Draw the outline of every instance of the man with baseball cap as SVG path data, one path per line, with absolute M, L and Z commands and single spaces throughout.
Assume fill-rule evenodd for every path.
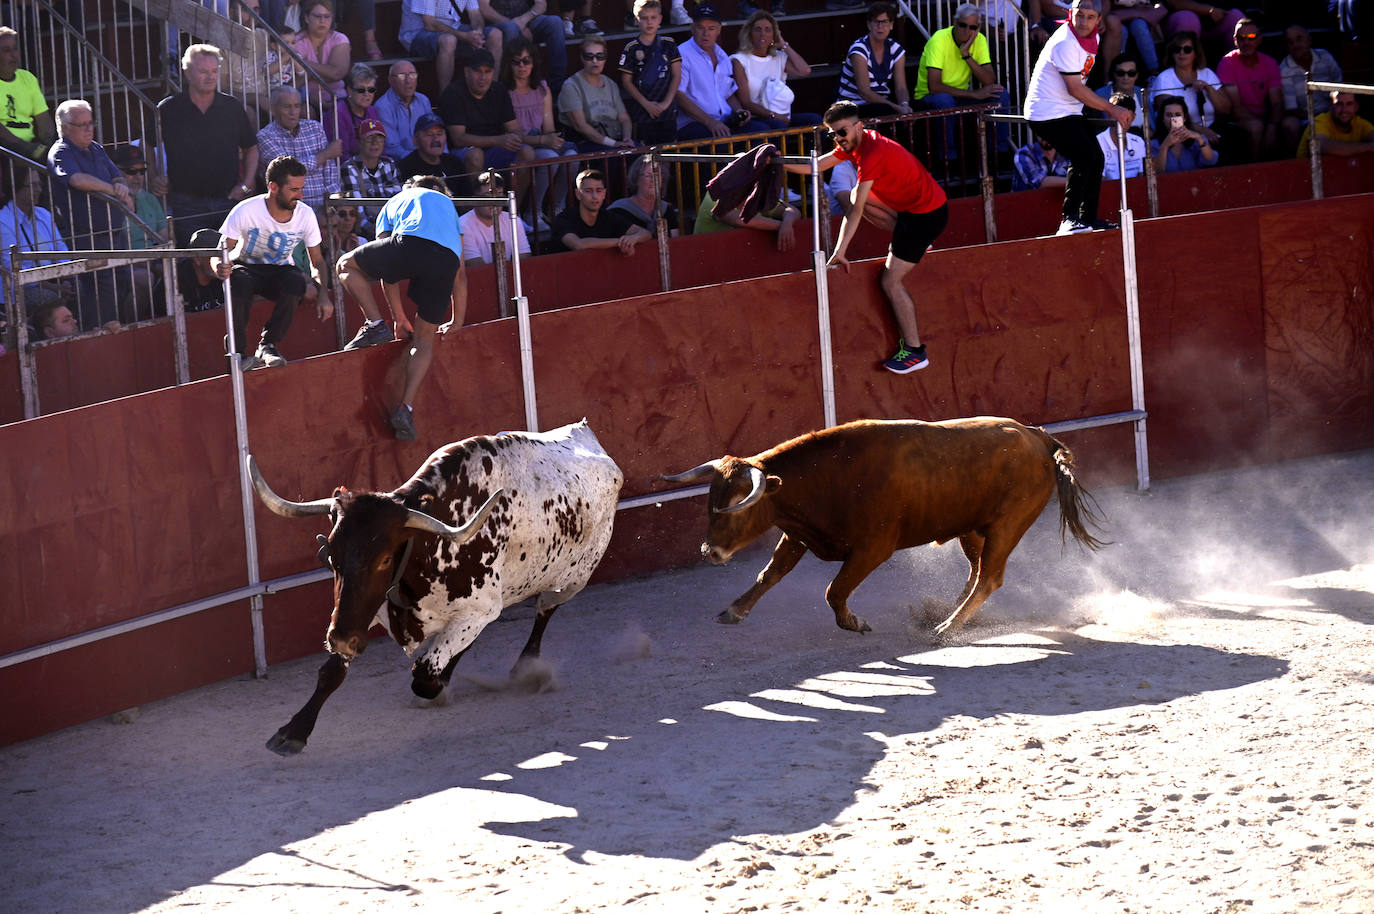
M 416 440 L 417 434 L 413 419 L 413 401 L 432 359 L 435 335 L 463 325 L 466 305 L 467 278 L 459 253 L 463 249 L 457 209 L 438 176 L 422 175 L 411 179 L 383 208 L 377 219 L 377 239 L 342 255 L 335 268 L 342 286 L 358 301 L 367 319 L 345 350 L 363 348 L 404 336 L 410 339 L 402 400 L 390 416 L 390 423 L 399 440 Z M 380 281 L 392 314 L 395 329 L 387 326 L 373 296 L 372 283 Z M 407 294 L 417 308 L 413 323 L 401 305 L 397 283 L 408 281 Z
M 1086 80 L 1096 60 L 1103 0 L 1074 0 L 1067 24 L 1055 31 L 1045 44 L 1036 63 L 1026 95 L 1025 114 L 1035 135 L 1043 138 L 1069 160 L 1059 235 L 1117 227 L 1114 223 L 1098 220 L 1097 211 L 1104 165 L 1104 155 L 1096 140 L 1102 121 L 1088 119 L 1083 112 L 1083 105 L 1102 111 L 1119 123 L 1122 131 L 1129 129 L 1135 113 L 1113 104 L 1087 87 Z
M 680 45 L 681 79 L 677 98 L 679 106 L 678 135 L 679 140 L 727 138 L 733 134 L 757 132 L 757 125 L 750 125 L 750 114 L 740 103 L 731 60 L 718 43 L 723 19 L 710 2 L 700 2 L 692 11 L 692 38 Z
M 368 119 L 360 123 L 358 129 L 358 153 L 344 164 L 342 179 L 342 192 L 345 196 L 361 198 L 387 198 L 400 191 L 403 181 L 397 162 L 384 152 L 387 142 L 387 130 L 380 120 Z M 379 206 L 364 207 L 363 220 L 359 227 L 371 236 L 372 224 L 380 210 Z
M 459 176 L 466 170 L 463 158 L 445 151 L 445 124 L 438 115 L 432 113 L 421 116 L 417 121 L 414 136 L 415 149 L 398 163 L 400 177 L 404 181 L 418 175 L 436 175 L 444 178 L 451 192 L 458 196 L 466 195 Z
M 438 110 L 447 131 L 450 148 L 461 151 L 467 173 L 475 175 L 488 168 L 503 168 L 515 162 L 532 162 L 535 158 L 534 148 L 528 144 L 515 114 L 508 90 L 495 81 L 495 62 L 490 54 L 479 50 L 465 64 L 462 77 L 454 80 L 441 94 Z M 528 176 L 528 170 L 520 170 L 518 176 Z

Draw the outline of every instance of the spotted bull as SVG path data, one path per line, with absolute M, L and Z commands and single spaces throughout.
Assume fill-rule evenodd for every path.
M 1006 418 L 982 417 L 937 422 L 860 420 L 802 436 L 748 458 L 726 456 L 665 479 L 680 482 L 710 479 L 708 537 L 701 550 L 710 561 L 720 564 L 775 525 L 784 533 L 755 584 L 717 617 L 723 624 L 743 621 L 760 597 L 811 551 L 822 560 L 843 562 L 825 595 L 840 628 L 858 632 L 869 631 L 870 626 L 847 607 L 847 599 L 863 580 L 898 549 L 957 538 L 972 568 L 954 612 L 935 628 L 941 638 L 955 634 L 1002 583 L 1007 558 L 1057 489 L 1062 539 L 1069 533 L 1092 550 L 1104 545 L 1086 529 L 1100 523 L 1092 499 L 1074 480 L 1072 452 L 1048 433 Z
M 328 514 L 333 527 L 328 536 L 319 536 L 321 557 L 334 572 L 334 607 L 326 634 L 327 657 L 310 700 L 267 743 L 267 748 L 286 756 L 303 750 L 323 704 L 345 679 L 350 661 L 367 647 L 369 627 L 378 621 L 414 660 L 412 690 L 425 700 L 439 697 L 462 654 L 504 608 L 537 594 L 535 623 L 515 669 L 539 655 L 543 632 L 554 610 L 583 589 L 609 543 L 623 475 L 585 421 L 544 433 L 512 433 L 471 438 L 437 449 L 408 481 L 390 493 L 352 492 L 340 487 L 328 498 L 299 504 L 273 494 L 249 455 L 249 470 L 260 499 L 272 512 L 291 517 Z

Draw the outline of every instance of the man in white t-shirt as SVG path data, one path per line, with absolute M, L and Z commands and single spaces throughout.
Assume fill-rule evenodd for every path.
M 218 233 L 227 241 L 228 260 L 212 257 L 211 265 L 220 279 L 229 279 L 234 321 L 234 353 L 243 353 L 248 313 L 256 295 L 274 301 L 274 310 L 267 321 L 254 356 L 241 355 L 240 368 L 245 371 L 260 367 L 278 367 L 287 363 L 276 348 L 289 329 L 296 308 L 306 293 L 306 278 L 293 259 L 298 244 L 304 244 L 309 256 L 311 278 L 317 286 L 316 310 L 321 322 L 333 315 L 333 303 L 325 286 L 325 264 L 320 250 L 321 234 L 314 211 L 301 203 L 307 170 L 305 164 L 290 156 L 280 156 L 271 161 L 266 170 L 268 193 L 243 200 L 230 211 Z
M 501 212 L 503 207 L 499 204 L 476 207 L 464 214 L 459 221 L 462 238 L 462 260 L 467 267 L 477 267 L 493 262 L 493 244 L 499 235 L 504 247 L 504 259 L 508 261 L 512 258 L 510 220 Z M 490 170 L 481 173 L 477 178 L 478 195 L 497 198 L 504 202 L 506 194 L 505 181 L 498 172 Z M 524 225 L 516 219 L 514 234 L 520 255 L 529 255 L 530 247 Z
M 1121 134 L 1121 126 L 1115 124 L 1098 134 L 1098 143 L 1104 157 L 1103 178 L 1109 180 L 1120 180 L 1120 162 L 1118 152 L 1118 138 Z M 1147 150 L 1143 137 L 1126 130 L 1125 137 L 1125 177 L 1132 178 L 1142 174 Z M 1135 109 L 1135 102 L 1131 95 L 1117 92 L 1110 97 L 1111 102 L 1134 113 Z
M 1070 161 L 1058 235 L 1117 227 L 1096 217 L 1105 158 L 1095 136 L 1101 128 L 1100 121 L 1089 120 L 1082 111 L 1085 105 L 1104 112 L 1128 130 L 1134 114 L 1097 95 L 1084 83 L 1097 55 L 1102 0 L 1073 0 L 1068 26 L 1055 31 L 1043 48 L 1035 66 L 1026 95 L 1025 113 L 1034 134 L 1045 139 Z

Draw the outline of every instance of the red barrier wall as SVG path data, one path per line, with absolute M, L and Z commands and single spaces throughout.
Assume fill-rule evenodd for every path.
M 1374 444 L 1374 312 L 1374 197 L 1364 196 L 1152 220 L 1138 225 L 1141 314 L 1152 473 L 1156 477 Z M 0 478 L 0 531 L 1 655 L 244 585 L 246 576 L 229 381 L 220 377 L 0 428 L 10 470 Z M 542 428 L 587 417 L 626 474 L 626 497 L 658 488 L 657 476 L 727 452 L 751 453 L 822 423 L 813 278 L 802 272 L 536 314 L 531 318 Z M 947 417 L 991 412 L 1042 423 L 1130 407 L 1119 233 L 1093 234 L 933 252 L 910 281 L 933 366 L 902 378 L 875 369 L 895 336 L 871 260 L 829 274 L 839 417 Z M 290 498 L 320 498 L 338 484 L 391 489 L 442 441 L 524 425 L 514 320 L 473 325 L 442 341 L 416 410 L 422 443 L 396 443 L 384 419 L 400 388 L 398 345 L 304 359 L 245 378 L 252 449 L 276 491 Z M 252 669 L 247 601 L 0 670 L 0 742 L 19 739 Z M 704 522 L 700 504 L 688 501 L 622 512 L 601 578 L 636 574 L 693 560 Z M 320 585 L 268 597 L 265 616 L 271 662 L 318 650 L 330 602 L 329 587 Z M 319 526 L 257 511 L 263 579 L 312 569 Z M 1090 485 L 1133 481 L 1130 429 L 1117 427 L 1067 434 Z

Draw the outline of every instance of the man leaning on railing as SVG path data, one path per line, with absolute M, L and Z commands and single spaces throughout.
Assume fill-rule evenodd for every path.
M 53 119 L 36 77 L 29 70 L 19 68 L 20 57 L 18 33 L 10 27 L 0 27 L 0 109 L 0 145 L 37 161 L 45 161 L 47 148 L 54 142 L 56 135 Z

